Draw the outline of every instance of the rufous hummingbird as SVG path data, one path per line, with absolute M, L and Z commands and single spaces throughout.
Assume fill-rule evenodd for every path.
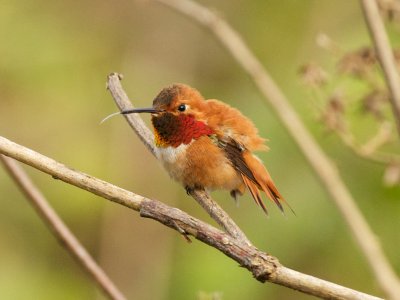
M 236 200 L 237 195 L 242 195 L 247 188 L 258 205 L 267 213 L 267 210 L 261 198 L 260 191 L 262 191 L 283 211 L 282 203 L 284 199 L 276 187 L 268 172 L 259 158 L 252 153 L 256 150 L 268 150 L 264 139 L 258 135 L 258 131 L 254 124 L 238 110 L 224 103 L 214 99 L 205 100 L 199 92 L 195 89 L 183 84 L 174 84 L 164 89 L 154 98 L 152 108 L 140 108 L 121 111 L 120 114 L 143 113 L 150 113 L 155 137 L 156 155 L 172 178 L 182 183 L 188 192 L 193 189 L 204 189 L 208 190 L 221 189 L 229 190 L 232 197 Z

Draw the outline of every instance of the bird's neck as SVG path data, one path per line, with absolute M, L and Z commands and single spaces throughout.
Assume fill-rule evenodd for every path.
M 182 114 L 177 116 L 171 113 L 165 113 L 159 116 L 152 116 L 152 123 L 154 128 L 155 136 L 155 142 L 158 147 L 166 147 L 171 146 L 175 148 L 182 144 L 188 144 L 194 140 L 200 138 L 201 136 L 214 134 L 214 132 L 208 125 L 201 121 L 196 120 L 192 115 L 187 115 Z

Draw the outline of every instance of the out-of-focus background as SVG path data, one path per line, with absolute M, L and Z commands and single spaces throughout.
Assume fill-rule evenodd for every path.
M 270 218 L 266 217 L 249 196 L 243 196 L 237 208 L 227 192 L 213 192 L 214 196 L 259 248 L 278 257 L 288 267 L 365 292 L 382 296 L 370 270 L 337 209 L 297 147 L 247 75 L 209 32 L 186 18 L 153 1 L 20 1 L 2 0 L 0 7 L 0 134 L 70 166 L 147 197 L 160 200 L 210 222 L 209 218 L 178 183 L 173 182 L 159 164 L 146 150 L 123 119 L 116 117 L 99 126 L 100 119 L 117 110 L 105 86 L 106 77 L 111 71 L 124 74 L 123 85 L 135 106 L 148 106 L 162 87 L 174 82 L 183 82 L 198 88 L 206 98 L 220 99 L 239 109 L 254 121 L 263 136 L 268 138 L 269 152 L 260 154 L 280 189 L 297 214 L 284 216 L 269 202 Z M 324 101 L 324 93 L 330 94 L 341 83 L 349 101 L 349 116 L 358 139 L 365 142 L 377 130 L 372 117 L 363 113 L 359 102 L 353 100 L 362 96 L 366 88 L 360 80 L 343 78 L 336 73 L 337 52 L 350 52 L 371 44 L 358 1 L 282 0 L 226 1 L 201 1 L 225 18 L 239 32 L 281 87 L 323 148 L 331 157 L 380 241 L 395 269 L 400 273 L 400 189 L 398 184 L 384 184 L 385 165 L 364 160 L 345 147 L 339 138 L 321 123 L 317 107 Z M 129 299 L 300 299 L 309 297 L 279 286 L 257 283 L 247 271 L 217 251 L 198 242 L 188 244 L 175 232 L 150 220 L 140 218 L 137 213 L 56 180 L 26 166 L 25 168 L 53 206 Z M 0 167 L 0 299 L 104 299 L 89 279 L 52 236 L 4 171 Z M 329 86 L 322 91 L 304 86 L 298 69 L 310 61 L 326 67 Z M 326 50 L 318 46 L 315 39 L 325 33 L 335 45 Z M 391 23 L 388 28 L 393 45 L 399 45 L 399 24 Z M 385 150 L 399 153 L 398 143 Z

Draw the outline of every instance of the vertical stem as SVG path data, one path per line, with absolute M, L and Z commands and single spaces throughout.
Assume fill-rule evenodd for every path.
M 400 78 L 396 68 L 396 63 L 384 25 L 384 24 L 380 15 L 376 0 L 361 0 L 364 16 L 366 22 L 378 56 L 389 90 L 391 94 L 390 101 L 398 132 L 400 136 Z

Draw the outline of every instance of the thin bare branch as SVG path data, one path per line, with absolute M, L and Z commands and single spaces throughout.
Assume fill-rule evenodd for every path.
M 123 115 L 131 127 L 149 151 L 156 157 L 156 148 L 154 144 L 154 137 L 153 133 L 149 130 L 143 121 L 138 114 L 130 114 L 126 115 Z M 107 88 L 112 95 L 117 105 L 120 110 L 128 110 L 133 108 L 128 96 L 127 95 L 120 85 L 120 80 L 124 79 L 121 74 L 113 73 L 108 76 L 107 84 Z
M 400 135 L 400 78 L 396 68 L 396 64 L 390 44 L 390 43 L 385 30 L 384 24 L 380 15 L 378 6 L 375 0 L 361 0 L 361 4 L 363 9 L 365 19 L 372 39 L 378 55 L 379 60 L 383 70 L 389 90 L 391 94 L 390 100 L 395 121 L 397 125 L 398 134 Z
M 210 246 L 215 248 L 234 260 L 241 266 L 249 270 L 259 282 L 270 282 L 284 286 L 325 299 L 343 299 L 374 300 L 381 299 L 323 280 L 286 268 L 279 263 L 278 259 L 234 238 L 230 235 L 195 218 L 176 208 L 171 207 L 158 201 L 149 199 L 125 190 L 109 183 L 70 168 L 54 160 L 15 143 L 3 137 L 0 137 L 0 153 L 18 160 L 67 183 L 71 184 L 119 204 L 140 212 L 141 217 L 151 218 L 175 230 L 181 234 L 183 232 Z
M 209 214 L 228 234 L 242 242 L 251 245 L 250 241 L 242 231 L 229 216 L 211 197 L 208 193 L 203 190 L 193 190 L 190 194 Z M 153 155 L 157 156 L 156 148 L 154 144 L 154 136 L 146 126 L 138 114 L 130 114 L 128 115 L 124 115 L 129 124 L 141 140 Z M 132 105 L 128 97 L 122 87 L 120 81 L 123 77 L 119 74 L 113 73 L 107 77 L 107 87 L 113 97 L 116 104 L 121 111 L 132 108 Z
M 251 51 L 236 31 L 225 21 L 215 13 L 203 6 L 191 0 L 156 0 L 171 8 L 197 22 L 211 31 L 217 39 L 232 55 L 241 67 L 248 73 L 264 96 L 264 100 L 270 104 L 317 174 L 337 206 L 370 266 L 377 281 L 385 293 L 392 299 L 400 299 L 400 281 L 387 259 L 378 240 L 356 204 L 350 192 L 344 183 L 335 167 L 303 123 L 283 93 L 265 69 L 261 63 Z
M 125 296 L 118 289 L 107 275 L 86 250 L 85 248 L 78 240 L 52 208 L 44 196 L 31 180 L 28 176 L 15 160 L 0 154 L 0 160 L 3 164 L 5 168 L 35 209 L 46 225 L 52 232 L 55 237 L 59 240 L 61 245 L 67 250 L 84 270 L 91 276 L 98 286 L 109 299 L 116 300 L 126 300 Z
M 332 129 L 336 133 L 346 147 L 347 147 L 355 154 L 362 158 L 372 162 L 378 163 L 386 165 L 394 163 L 400 162 L 400 156 L 394 154 L 383 152 L 378 151 L 378 148 L 385 144 L 391 139 L 392 135 L 392 123 L 385 121 L 380 126 L 376 134 L 369 139 L 365 144 L 361 145 L 357 142 L 354 136 L 347 127 L 342 130 L 336 129 Z

